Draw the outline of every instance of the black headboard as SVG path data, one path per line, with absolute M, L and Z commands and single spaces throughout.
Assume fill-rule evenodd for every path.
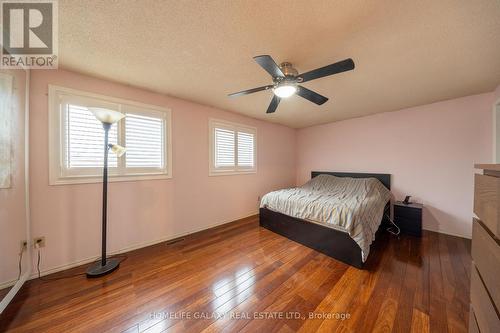
M 311 174 L 311 178 L 313 178 L 321 174 L 334 175 L 332 176 L 340 177 L 363 178 L 375 178 L 379 180 L 384 186 L 390 190 L 391 188 L 391 175 L 389 174 L 367 173 L 359 173 L 337 172 L 330 172 L 316 171 L 312 171 Z

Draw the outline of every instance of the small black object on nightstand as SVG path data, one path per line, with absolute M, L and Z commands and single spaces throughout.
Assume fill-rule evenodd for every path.
M 394 203 L 394 221 L 400 229 L 402 233 L 411 235 L 421 237 L 422 231 L 422 213 L 423 205 L 415 203 L 405 204 L 402 202 L 398 201 Z

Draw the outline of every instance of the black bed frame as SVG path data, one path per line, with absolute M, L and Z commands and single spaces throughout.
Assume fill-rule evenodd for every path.
M 308 247 L 318 251 L 343 262 L 358 268 L 363 268 L 363 265 L 360 247 L 348 234 L 331 228 L 276 212 L 270 210 L 266 208 L 260 208 L 260 226 L 270 230 Z M 390 190 L 391 186 L 390 174 L 362 173 L 330 172 L 325 172 L 313 171 L 311 174 L 311 179 L 321 174 L 326 174 L 340 177 L 363 178 L 375 178 L 381 181 L 383 185 Z M 385 217 L 385 212 L 381 225 L 386 225 Z M 389 202 L 386 208 L 386 213 L 390 210 Z

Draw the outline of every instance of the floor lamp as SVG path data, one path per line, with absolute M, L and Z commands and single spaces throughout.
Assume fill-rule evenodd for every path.
M 120 259 L 110 258 L 106 258 L 107 220 L 107 195 L 108 173 L 108 155 L 109 149 L 119 157 L 125 153 L 125 148 L 115 144 L 109 144 L 108 139 L 109 131 L 112 125 L 125 117 L 125 115 L 117 111 L 101 108 L 88 108 L 98 120 L 102 123 L 105 135 L 104 140 L 104 155 L 103 178 L 102 212 L 102 240 L 101 259 L 88 267 L 86 274 L 88 278 L 93 278 L 102 276 L 112 272 L 118 268 L 120 263 Z

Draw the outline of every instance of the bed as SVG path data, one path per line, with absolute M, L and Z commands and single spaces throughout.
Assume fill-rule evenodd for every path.
M 360 173 L 328 172 L 312 171 L 311 176 L 311 181 L 300 187 L 271 192 L 262 197 L 260 211 L 260 226 L 265 228 L 355 267 L 362 269 L 368 256 L 371 245 L 375 239 L 377 231 L 387 224 L 386 218 L 390 213 L 390 174 Z

